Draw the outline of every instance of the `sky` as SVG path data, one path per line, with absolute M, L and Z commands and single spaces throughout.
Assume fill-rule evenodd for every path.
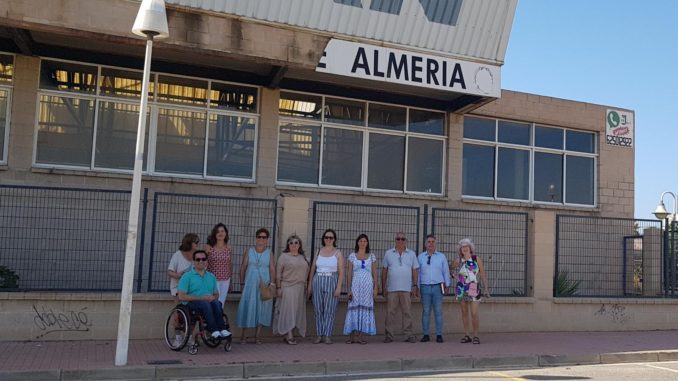
M 502 71 L 502 88 L 506 89 L 627 109 L 635 110 L 635 218 L 654 219 L 653 213 L 663 191 L 671 191 L 678 196 L 678 0 L 572 0 L 519 0 Z M 667 211 L 675 213 L 672 196 L 668 195 L 664 198 Z

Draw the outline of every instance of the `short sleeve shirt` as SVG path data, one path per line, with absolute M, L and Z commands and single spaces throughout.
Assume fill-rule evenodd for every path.
M 382 262 L 382 266 L 384 269 L 388 269 L 387 284 L 387 292 L 406 291 L 411 291 L 412 287 L 412 270 L 420 268 L 417 260 L 416 255 L 412 250 L 406 249 L 402 254 L 398 253 L 394 248 L 387 251 Z
M 170 262 L 168 266 L 168 270 L 182 274 L 189 270 L 192 266 L 192 262 L 187 260 L 184 256 L 181 251 L 177 250 L 172 256 Z M 170 287 L 171 295 L 177 295 L 177 288 L 179 280 L 175 278 L 170 278 Z
M 182 292 L 192 296 L 201 296 L 212 295 L 218 292 L 217 283 L 215 275 L 206 270 L 202 276 L 193 268 L 181 277 L 177 288 L 178 292 Z M 187 302 L 181 302 L 185 304 Z

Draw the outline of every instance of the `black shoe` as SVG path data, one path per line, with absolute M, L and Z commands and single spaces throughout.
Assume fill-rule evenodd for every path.
M 430 340 L 430 336 L 428 335 L 423 335 L 420 341 L 421 342 L 429 342 Z
M 443 343 L 444 341 L 442 336 L 441 335 L 437 335 L 436 338 L 436 342 L 439 343 Z

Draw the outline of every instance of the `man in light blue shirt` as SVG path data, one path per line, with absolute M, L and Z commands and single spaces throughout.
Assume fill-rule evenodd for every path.
M 406 341 L 412 343 L 416 342 L 412 327 L 411 304 L 411 298 L 418 295 L 418 272 L 419 264 L 415 252 L 406 247 L 407 240 L 404 232 L 397 232 L 395 238 L 395 247 L 386 251 L 382 266 L 382 282 L 383 294 L 387 301 L 387 309 L 385 325 L 385 343 L 391 343 L 394 338 L 396 315 L 401 314 L 403 332 L 407 337 Z
M 430 341 L 430 321 L 431 305 L 433 307 L 436 329 L 436 342 L 443 343 L 442 331 L 443 327 L 442 298 L 444 293 L 449 292 L 450 280 L 449 264 L 445 255 L 436 250 L 436 240 L 435 236 L 431 234 L 426 237 L 425 246 L 427 250 L 418 255 L 419 269 L 419 279 L 418 279 L 422 305 L 422 324 L 423 336 L 420 341 L 425 342 Z

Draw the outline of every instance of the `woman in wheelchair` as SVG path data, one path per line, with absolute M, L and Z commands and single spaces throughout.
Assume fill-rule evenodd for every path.
M 207 256 L 206 252 L 202 250 L 194 251 L 193 258 L 193 268 L 182 276 L 177 287 L 178 297 L 181 302 L 188 310 L 190 315 L 198 315 L 203 319 L 213 341 L 217 341 L 217 345 L 221 338 L 230 338 L 231 334 L 227 329 L 223 313 L 223 308 L 218 298 L 219 294 L 216 279 L 214 275 L 206 270 L 207 266 Z M 192 325 L 189 324 L 188 334 L 192 331 Z M 185 341 L 181 342 L 181 347 L 185 346 Z M 182 318 L 187 318 L 193 320 L 189 315 Z M 182 308 L 175 308 L 174 312 Z M 185 309 L 183 313 L 185 316 Z

